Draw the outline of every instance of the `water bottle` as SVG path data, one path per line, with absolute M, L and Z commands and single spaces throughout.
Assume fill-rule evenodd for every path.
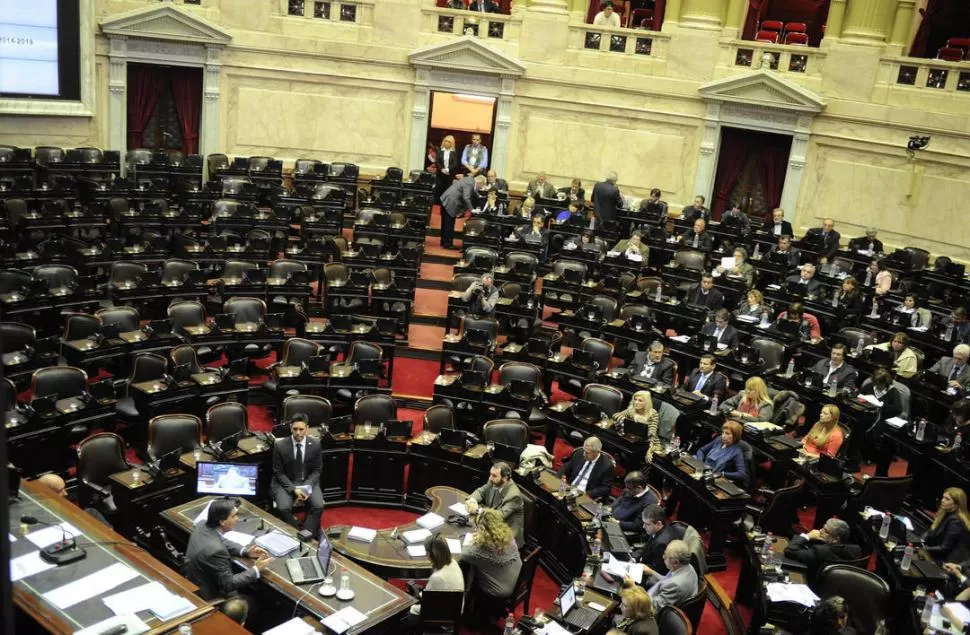
M 891 514 L 886 511 L 883 516 L 881 525 L 879 531 L 879 536 L 881 540 L 885 540 L 888 538 L 891 521 Z
M 866 279 L 865 277 L 864 285 L 862 285 L 867 287 L 871 285 L 872 281 L 872 274 L 871 270 L 867 270 Z
M 661 286 L 662 285 L 658 284 L 655 291 L 655 295 L 654 300 L 658 303 L 662 301 L 662 291 Z
M 908 544 L 905 548 L 900 565 L 900 569 L 904 572 L 909 571 L 911 564 L 914 551 L 912 544 Z
M 924 603 L 920 618 L 921 624 L 925 626 L 929 625 L 935 604 L 935 599 L 932 595 L 928 595 Z
M 857 343 L 856 350 L 855 352 L 857 356 L 861 356 L 863 353 L 865 345 L 862 337 L 860 337 Z
M 341 572 L 340 580 L 340 584 L 339 591 L 350 591 L 350 578 L 348 570 L 344 567 Z
M 718 409 L 719 401 L 717 394 L 714 394 L 711 399 L 710 407 L 709 412 L 713 414 L 717 413 Z
M 761 317 L 760 328 L 769 328 L 769 318 L 768 311 L 762 311 Z
M 790 359 L 787 366 L 786 371 L 786 377 L 790 377 L 794 376 L 795 372 L 795 364 L 793 359 Z
M 568 489 L 567 480 L 565 476 L 563 476 L 560 483 L 559 488 L 559 497 L 565 499 L 566 495 Z
M 952 450 L 955 451 L 959 449 L 962 444 L 962 433 L 957 432 L 954 438 L 952 446 Z
M 773 534 L 769 532 L 766 537 L 763 549 L 764 557 L 764 564 L 768 566 L 772 565 L 774 561 L 774 553 L 772 548 L 774 540 Z
M 761 256 L 760 249 L 760 243 L 755 242 L 755 246 L 752 255 L 752 259 L 758 260 Z
M 944 335 L 944 340 L 949 343 L 952 339 L 953 333 L 953 325 L 948 323 Z
M 869 317 L 874 318 L 879 318 L 878 304 L 878 300 L 874 298 L 872 304 L 871 312 Z
M 592 547 L 592 554 L 595 558 L 599 558 L 602 552 L 602 538 L 600 537 L 601 533 L 598 533 L 596 538 L 594 539 Z
M 918 421 L 916 433 L 916 441 L 922 441 L 924 440 L 926 425 L 926 420 L 922 418 Z
M 503 635 L 511 635 L 514 633 L 515 623 L 513 615 L 510 611 L 506 617 Z
M 839 304 L 839 289 L 834 289 L 831 301 L 831 306 L 834 308 L 838 308 Z
M 675 436 L 673 440 L 673 445 L 672 449 L 675 454 L 679 453 L 681 445 L 681 439 L 679 436 Z
M 837 383 L 834 379 L 830 378 L 828 382 L 827 387 L 828 396 L 833 397 L 837 396 Z

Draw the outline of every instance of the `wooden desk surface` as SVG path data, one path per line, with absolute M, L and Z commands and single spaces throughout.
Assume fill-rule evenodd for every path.
M 30 515 L 47 522 L 68 522 L 83 533 L 77 544 L 86 550 L 87 557 L 79 561 L 35 574 L 14 583 L 14 603 L 47 632 L 69 634 L 114 616 L 101 598 L 154 581 L 160 582 L 170 591 L 188 599 L 197 607 L 207 607 L 206 603 L 194 595 L 198 587 L 117 533 L 45 487 L 29 481 L 21 486 L 21 501 L 11 503 L 9 532 L 18 539 L 10 545 L 12 559 L 36 551 L 36 546 L 20 535 L 20 516 Z M 139 572 L 138 576 L 100 595 L 61 610 L 41 597 L 45 593 L 119 562 L 129 566 Z M 247 631 L 215 609 L 206 609 L 193 624 L 194 632 L 206 634 L 243 633 Z M 138 614 L 152 630 L 164 626 L 171 628 L 191 617 L 185 616 L 162 623 L 146 611 Z M 45 529 L 41 527 L 30 527 L 30 532 Z
M 297 602 L 318 618 L 323 618 L 351 604 L 368 618 L 347 632 L 352 635 L 363 632 L 388 619 L 394 619 L 409 608 L 416 600 L 338 553 L 334 553 L 332 560 L 338 569 L 346 569 L 351 577 L 351 587 L 356 593 L 355 598 L 348 603 L 332 597 L 325 598 L 316 593 L 317 585 L 301 586 L 294 584 L 290 579 L 284 559 L 277 559 L 262 572 L 260 581 L 293 602 Z M 258 520 L 262 520 L 267 531 L 274 530 L 295 537 L 296 529 L 246 501 L 242 502 L 237 530 L 246 533 L 255 533 Z M 179 530 L 189 534 L 193 529 L 193 520 L 214 497 L 204 497 L 162 512 L 161 516 Z M 315 541 L 310 545 L 315 548 Z

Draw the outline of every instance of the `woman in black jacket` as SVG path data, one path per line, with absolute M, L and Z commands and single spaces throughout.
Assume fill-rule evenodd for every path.
M 934 556 L 937 560 L 947 562 L 962 562 L 970 556 L 970 514 L 968 510 L 966 493 L 960 488 L 951 487 L 946 489 L 941 498 L 940 505 L 935 515 L 930 529 L 923 537 L 924 544 L 928 552 Z
M 895 444 L 884 437 L 888 425 L 885 420 L 899 416 L 902 412 L 902 402 L 900 394 L 894 385 L 893 377 L 889 370 L 883 367 L 878 367 L 873 373 L 868 387 L 864 386 L 860 392 L 882 403 L 877 414 L 877 421 L 868 432 L 867 437 L 870 447 L 875 448 L 876 456 L 875 476 L 888 476 L 888 471 L 895 454 Z
M 859 289 L 857 280 L 854 277 L 850 276 L 842 280 L 842 285 L 838 295 L 838 308 L 845 312 L 846 316 L 854 321 L 861 315 L 863 307 L 863 300 Z

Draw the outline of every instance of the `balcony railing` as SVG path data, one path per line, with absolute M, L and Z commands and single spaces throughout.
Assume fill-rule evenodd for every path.
M 788 73 L 795 73 L 805 76 L 820 76 L 826 53 L 818 48 L 803 46 L 775 44 L 744 40 L 731 40 L 722 44 L 722 53 L 727 59 L 722 59 L 723 65 L 746 69 L 768 69 Z
M 880 62 L 878 82 L 900 87 L 953 93 L 970 94 L 970 62 L 953 62 L 905 57 L 883 57 Z
M 374 0 L 280 0 L 284 5 L 284 15 L 341 24 L 350 24 L 373 25 L 373 16 Z
M 570 24 L 569 48 L 575 50 L 593 51 L 647 57 L 665 60 L 669 42 L 669 35 L 656 31 L 641 29 L 613 28 L 596 26 L 588 24 Z
M 478 37 L 484 40 L 503 40 L 507 41 L 517 39 L 521 26 L 521 20 L 505 14 L 483 13 L 436 7 L 427 7 L 422 9 L 422 32 L 461 36 L 466 35 Z

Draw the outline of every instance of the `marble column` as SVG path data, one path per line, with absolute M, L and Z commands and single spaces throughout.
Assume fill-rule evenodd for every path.
M 120 151 L 122 156 L 121 167 L 122 174 L 124 174 L 125 166 L 124 155 L 127 149 L 127 102 L 126 98 L 127 80 L 127 37 L 114 35 L 109 38 L 109 124 L 108 149 Z
M 720 30 L 722 25 L 725 6 L 723 0 L 683 0 L 679 23 L 682 27 L 709 30 Z
M 199 153 L 204 157 L 211 153 L 220 152 L 223 146 L 220 142 L 220 100 L 221 90 L 220 85 L 222 65 L 221 60 L 222 46 L 207 45 L 205 63 L 203 73 L 203 99 L 200 117 L 199 144 Z
M 724 35 L 733 38 L 740 38 L 741 33 L 748 4 L 747 0 L 730 0 L 728 6 L 725 18 L 724 31 Z
M 890 45 L 900 47 L 900 49 L 908 49 L 910 42 L 910 36 L 913 22 L 917 13 L 917 5 L 916 0 L 897 0 L 896 9 L 890 39 Z
M 531 0 L 528 4 L 528 10 L 549 13 L 556 13 L 567 14 L 569 11 L 567 0 Z
M 886 0 L 853 0 L 847 4 L 841 38 L 844 41 L 860 44 L 879 45 L 884 44 L 888 37 L 896 10 L 896 3 Z
M 669 0 L 666 2 L 663 19 L 663 25 L 665 28 L 668 24 L 672 26 L 677 26 L 680 22 L 681 9 L 682 5 L 682 0 Z
M 833 40 L 841 37 L 846 7 L 846 0 L 831 0 L 823 41 L 827 39 Z

